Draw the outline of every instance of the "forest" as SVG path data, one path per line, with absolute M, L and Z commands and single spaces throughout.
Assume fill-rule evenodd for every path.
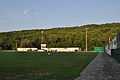
M 15 50 L 18 46 L 19 48 L 23 47 L 25 48 L 29 47 L 33 48 L 35 47 L 40 49 L 41 46 L 39 45 L 42 43 L 46 43 L 47 45 L 47 47 L 80 47 L 83 51 L 85 48 L 85 41 L 86 37 L 85 36 L 86 32 L 86 28 L 88 28 L 88 50 L 93 50 L 95 46 L 96 47 L 104 47 L 108 42 L 110 36 L 111 40 L 119 31 L 120 33 L 120 23 L 108 23 L 104 24 L 91 24 L 80 26 L 61 27 L 57 28 L 46 29 L 42 29 L 26 30 L 17 31 L 5 32 L 1 32 L 0 35 L 0 50 Z

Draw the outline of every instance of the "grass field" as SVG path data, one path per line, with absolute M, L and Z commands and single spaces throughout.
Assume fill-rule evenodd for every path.
M 96 53 L 52 53 L 49 55 L 46 53 L 30 53 L 6 52 L 0 52 L 0 80 L 72 80 L 77 77 L 78 77 L 80 73 L 91 61 L 96 55 Z

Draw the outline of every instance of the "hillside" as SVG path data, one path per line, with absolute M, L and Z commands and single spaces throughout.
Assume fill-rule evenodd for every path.
M 81 26 L 68 27 L 62 28 L 43 29 L 39 30 L 28 30 L 18 31 L 8 32 L 4 32 L 0 33 L 0 49 L 2 50 L 6 50 L 16 49 L 16 44 L 18 48 L 19 47 L 35 47 L 40 48 L 41 41 L 42 42 L 47 44 L 47 47 L 75 47 L 79 46 L 83 51 L 85 48 L 85 29 L 87 26 L 88 30 L 88 46 L 89 50 L 91 50 L 96 46 L 101 46 L 101 47 L 108 43 L 108 38 L 111 37 L 111 38 L 115 36 L 117 32 L 120 32 L 120 23 L 109 23 L 105 24 L 100 24 L 102 25 L 93 24 Z M 42 34 L 41 35 L 41 31 L 44 31 L 44 33 Z M 43 41 L 40 40 L 42 40 L 41 37 L 43 35 Z

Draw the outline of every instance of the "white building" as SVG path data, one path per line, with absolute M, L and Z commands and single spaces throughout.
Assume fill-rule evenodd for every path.
M 81 49 L 77 47 L 64 48 L 48 48 L 47 49 L 46 44 L 41 44 L 41 49 L 48 52 L 74 52 L 81 51 Z
M 70 48 L 50 48 L 44 49 L 51 52 L 76 52 L 82 50 L 80 48 L 76 47 L 72 47 Z
M 17 51 L 22 52 L 32 51 L 45 52 L 76 52 L 81 51 L 81 48 L 77 47 L 63 48 L 48 48 L 47 49 L 46 44 L 41 44 L 41 49 L 35 48 L 17 48 Z
M 41 49 L 47 48 L 47 45 L 45 44 L 41 44 Z
M 113 39 L 112 40 L 109 44 L 105 46 L 105 52 L 110 55 L 111 55 L 111 50 L 113 49 L 117 49 L 117 37 L 116 37 Z
M 38 49 L 37 51 L 40 52 L 44 52 L 45 50 Z
M 17 51 L 23 52 L 32 51 L 37 51 L 39 49 L 35 48 L 17 48 Z

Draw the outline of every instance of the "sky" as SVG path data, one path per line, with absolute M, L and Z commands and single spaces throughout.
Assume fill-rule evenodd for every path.
M 70 26 L 74 26 L 88 24 L 99 24 L 116 22 L 120 22 L 120 0 L 0 0 L 0 32 L 4 32 L 11 31 L 20 30 L 35 29 L 59 27 L 63 27 L 63 26 L 67 27 Z

